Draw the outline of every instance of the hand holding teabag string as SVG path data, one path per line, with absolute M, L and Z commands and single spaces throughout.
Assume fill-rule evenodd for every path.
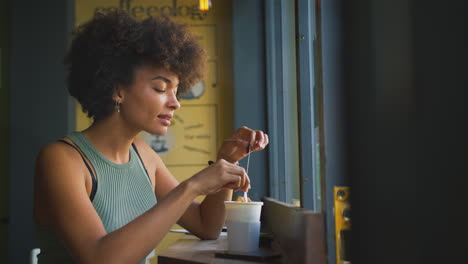
M 242 159 L 250 153 L 255 151 L 262 150 L 267 146 L 269 142 L 268 135 L 263 132 L 259 130 L 253 130 L 247 127 L 243 126 L 238 129 L 231 137 L 224 140 L 218 153 L 217 159 L 224 159 L 231 163 L 235 163 Z
M 268 135 L 263 132 L 259 130 L 253 130 L 247 127 L 243 126 L 236 131 L 232 136 L 224 141 L 218 153 L 218 159 L 224 159 L 232 163 L 237 163 L 238 161 L 248 155 L 247 161 L 246 172 L 248 174 L 249 165 L 250 161 L 250 153 L 258 150 L 262 150 L 268 145 L 269 141 Z M 245 197 L 245 201 L 249 200 Z M 243 194 L 246 196 L 246 193 Z
M 239 196 L 236 200 L 236 202 L 251 202 L 251 200 L 252 199 L 248 198 L 247 192 L 248 194 L 248 190 L 244 190 L 244 194 L 242 198 L 242 196 Z M 250 160 L 251 146 L 249 143 L 247 150 L 247 163 L 245 169 L 247 175 L 248 175 Z M 250 190 L 250 186 L 249 184 L 249 188 Z
M 236 202 L 251 202 L 251 200 L 252 199 L 248 198 L 247 192 L 248 194 L 248 190 L 245 190 L 244 193 L 243 197 L 241 196 L 239 196 L 236 200 Z M 248 152 L 247 157 L 247 162 L 245 170 L 246 170 L 246 174 L 248 175 L 250 160 L 250 156 L 251 150 L 250 152 L 251 146 L 252 145 L 249 145 L 247 151 Z

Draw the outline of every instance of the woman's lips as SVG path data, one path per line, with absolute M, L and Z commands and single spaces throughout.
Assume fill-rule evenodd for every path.
M 158 117 L 161 122 L 164 126 L 169 126 L 171 123 L 170 119 L 171 117 L 164 115 L 159 115 Z

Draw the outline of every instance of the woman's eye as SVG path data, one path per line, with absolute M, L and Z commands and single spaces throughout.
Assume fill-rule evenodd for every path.
M 166 91 L 164 90 L 163 90 L 155 88 L 154 90 L 159 93 L 163 93 Z

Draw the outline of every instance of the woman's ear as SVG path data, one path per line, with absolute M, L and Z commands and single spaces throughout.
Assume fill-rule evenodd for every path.
M 112 97 L 114 102 L 121 103 L 124 101 L 125 94 L 124 87 L 122 85 L 118 84 L 114 90 Z

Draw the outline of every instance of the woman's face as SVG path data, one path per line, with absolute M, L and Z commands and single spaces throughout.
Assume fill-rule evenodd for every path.
M 174 113 L 181 106 L 176 97 L 179 81 L 178 77 L 174 74 L 164 69 L 147 66 L 139 67 L 135 72 L 135 79 L 133 84 L 122 91 L 123 96 L 122 100 L 120 113 L 125 121 L 133 127 L 139 130 L 143 130 L 151 134 L 160 135 L 166 134 Z

